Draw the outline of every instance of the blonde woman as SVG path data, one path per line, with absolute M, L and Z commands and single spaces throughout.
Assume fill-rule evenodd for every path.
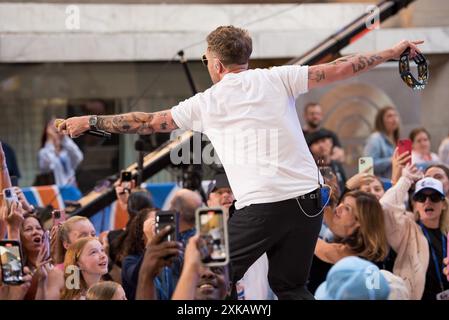
M 94 284 L 87 292 L 86 300 L 127 300 L 125 293 L 121 285 L 115 282 L 111 281 L 105 281 Z
M 101 277 L 108 273 L 108 259 L 102 245 L 97 238 L 89 237 L 80 239 L 70 246 L 66 253 L 64 264 L 65 271 L 64 275 L 65 285 L 61 295 L 61 300 L 85 300 L 88 289 L 95 284 L 101 281 Z

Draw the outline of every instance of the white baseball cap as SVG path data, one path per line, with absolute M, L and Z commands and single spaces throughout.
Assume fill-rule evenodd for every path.
M 445 196 L 442 183 L 440 181 L 430 177 L 426 177 L 418 181 L 415 188 L 414 196 L 423 190 L 428 189 L 434 190 L 441 194 L 443 198 Z

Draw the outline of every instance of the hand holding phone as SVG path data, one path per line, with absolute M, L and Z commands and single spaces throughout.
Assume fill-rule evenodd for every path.
M 8 209 L 10 209 L 13 203 L 19 203 L 19 200 L 16 193 L 14 189 L 14 187 L 10 188 L 7 188 L 3 189 L 3 193 L 4 199 L 7 204 Z
M 120 178 L 122 187 L 126 190 L 130 191 L 132 185 L 131 180 L 132 182 L 132 173 L 129 171 L 123 171 L 121 172 L 121 176 Z
M 403 139 L 398 141 L 398 146 L 397 144 L 398 150 L 398 155 L 404 154 L 404 153 L 408 152 L 408 155 L 411 155 L 412 151 L 412 141 L 409 139 Z M 411 157 L 410 157 L 406 164 L 412 164 Z
M 52 215 L 53 225 L 54 226 L 60 225 L 66 221 L 66 217 L 65 212 L 64 210 L 55 209 L 57 210 L 53 210 L 51 214 Z
M 374 175 L 374 169 L 373 158 L 371 157 L 360 157 L 358 163 L 358 172 L 361 173 L 366 173 L 372 175 Z
M 223 210 L 220 208 L 199 208 L 196 212 L 196 219 L 197 229 L 200 235 L 198 240 L 202 263 L 207 266 L 222 266 L 228 264 L 229 260 L 229 249 L 228 238 L 227 223 L 224 216 Z
M 179 232 L 179 213 L 175 211 L 158 211 L 156 214 L 156 222 L 155 224 L 156 234 L 160 233 L 166 226 L 170 225 L 172 228 L 171 227 L 171 231 L 165 238 L 164 236 L 164 241 L 177 241 Z
M 2 280 L 4 284 L 11 285 L 21 285 L 24 281 L 24 274 L 22 260 L 23 262 L 22 256 L 23 258 L 20 242 L 15 240 L 0 240 L 0 263 L 2 271 Z

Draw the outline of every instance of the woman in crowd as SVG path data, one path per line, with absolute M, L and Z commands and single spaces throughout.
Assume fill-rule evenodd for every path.
M 358 256 L 374 263 L 382 269 L 388 269 L 385 261 L 389 253 L 389 248 L 385 232 L 385 224 L 380 204 L 374 195 L 360 191 L 351 191 L 343 195 L 339 205 L 333 210 L 332 206 L 324 211 L 324 222 L 334 235 L 334 243 L 328 243 L 323 240 L 318 239 L 315 250 L 315 254 L 310 274 L 310 280 L 308 284 L 308 288 L 312 293 L 324 281 L 327 273 L 333 264 L 337 262 L 341 259 L 348 256 Z
M 438 149 L 438 154 L 441 161 L 444 165 L 449 166 L 449 134 L 447 137 L 443 139 Z
M 130 225 L 128 235 L 124 243 L 124 258 L 122 262 L 122 284 L 125 291 L 126 295 L 129 300 L 134 300 L 138 282 L 139 271 L 142 261 L 146 246 L 153 238 L 155 234 L 155 219 L 156 209 L 143 209 L 132 222 Z M 159 299 L 169 299 L 169 293 L 162 289 L 162 281 L 159 279 L 155 279 L 156 284 L 155 285 L 158 290 Z
M 374 163 L 374 171 L 375 175 L 384 178 L 390 179 L 391 175 L 391 160 L 395 146 L 399 138 L 400 124 L 399 116 L 395 108 L 388 106 L 379 110 L 375 119 L 375 131 L 369 137 L 365 146 L 364 155 L 373 157 Z
M 101 281 L 102 277 L 103 276 L 108 273 L 108 258 L 104 251 L 102 244 L 95 238 L 87 237 L 78 240 L 70 246 L 66 253 L 64 263 L 65 272 L 64 275 L 64 283 L 66 284 L 61 294 L 61 300 L 81 300 L 85 299 L 88 289 L 95 284 Z M 69 284 L 73 284 L 73 286 L 67 285 Z
M 75 170 L 83 159 L 83 154 L 77 145 L 68 136 L 60 135 L 55 128 L 54 119 L 47 123 L 41 138 L 41 148 L 38 155 L 39 165 L 41 173 L 53 173 L 55 185 L 76 185 Z
M 409 137 L 412 142 L 412 163 L 422 168 L 429 166 L 430 164 L 440 162 L 439 156 L 431 151 L 431 138 L 429 132 L 425 128 L 421 127 L 422 128 L 415 128 L 410 132 Z
M 88 289 L 86 296 L 86 300 L 127 300 L 125 293 L 121 285 L 115 282 L 111 281 L 103 281 L 93 285 L 93 286 Z
M 442 264 L 447 233 L 449 229 L 448 216 L 448 201 L 444 196 L 441 182 L 432 178 L 422 178 L 422 173 L 414 166 L 407 165 L 402 176 L 396 184 L 386 192 L 381 201 L 386 221 L 386 231 L 389 244 L 397 254 L 393 272 L 404 280 L 410 291 L 412 299 L 436 299 L 437 294 L 449 288 L 449 284 L 442 274 L 443 268 Z M 418 181 L 413 196 L 415 214 L 406 211 L 404 203 L 408 195 L 408 191 L 415 181 Z

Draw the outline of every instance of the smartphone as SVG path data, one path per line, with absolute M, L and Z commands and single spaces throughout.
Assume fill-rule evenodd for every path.
M 169 210 L 171 211 L 158 211 L 156 214 L 156 223 L 155 227 L 156 229 L 156 233 L 158 233 L 162 230 L 168 225 L 172 226 L 171 232 L 164 238 L 164 241 L 177 241 L 179 232 L 179 213 L 175 211 Z
M 19 202 L 19 200 L 15 191 L 14 188 L 5 188 L 3 191 L 4 200 L 6 201 L 8 208 L 11 208 L 12 203 L 17 202 Z
M 199 249 L 201 256 L 202 263 L 206 266 L 222 266 L 229 263 L 229 249 L 227 225 L 223 211 L 221 208 L 199 208 L 196 212 L 196 227 L 200 234 L 199 243 Z
M 18 285 L 23 283 L 24 272 L 23 271 L 22 256 L 23 258 L 20 242 L 15 240 L 0 240 L 0 261 L 2 273 L 2 279 L 3 283 L 10 285 Z
M 408 151 L 409 153 L 409 155 L 411 155 L 412 149 L 412 141 L 409 139 L 403 139 L 398 141 L 398 151 L 399 155 L 400 155 Z M 411 164 L 411 157 L 410 159 L 407 163 L 407 164 Z
M 120 177 L 123 186 L 126 188 L 130 189 L 131 187 L 132 175 L 130 171 L 122 171 L 121 174 L 121 179 Z
M 57 210 L 53 210 L 51 214 L 53 222 L 53 226 L 61 224 L 66 221 L 66 217 L 65 212 L 64 210 L 60 210 L 56 209 Z
M 371 157 L 360 157 L 358 163 L 358 172 L 361 173 L 366 173 L 372 175 L 374 175 L 374 171 L 373 158 Z

